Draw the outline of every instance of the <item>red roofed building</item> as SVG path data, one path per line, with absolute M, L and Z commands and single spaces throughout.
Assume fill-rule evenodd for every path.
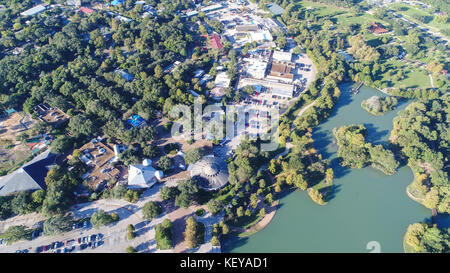
M 82 7 L 77 11 L 80 12 L 91 15 L 91 14 L 95 11 L 91 9 L 86 7 Z
M 215 34 L 211 36 L 210 39 L 211 44 L 214 49 L 222 49 L 223 47 L 222 42 L 221 44 L 220 37 L 216 34 Z
M 382 27 L 375 22 L 373 22 L 370 28 L 370 31 L 375 34 L 383 34 L 389 32 L 388 30 Z

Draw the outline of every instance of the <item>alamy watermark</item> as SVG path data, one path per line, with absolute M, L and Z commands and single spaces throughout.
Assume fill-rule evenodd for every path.
M 268 107 L 257 105 L 256 106 L 244 104 L 240 105 L 229 105 L 225 106 L 219 105 L 208 105 L 204 107 L 201 98 L 196 98 L 193 105 L 189 106 L 180 104 L 175 105 L 169 112 L 169 116 L 175 119 L 171 129 L 171 134 L 173 138 L 182 137 L 186 139 L 200 140 L 205 138 L 209 140 L 224 141 L 233 141 L 236 137 L 241 138 L 248 134 L 249 139 L 261 139 L 260 146 L 260 151 L 273 151 L 277 149 L 279 145 L 279 131 L 278 133 L 280 111 L 278 106 Z

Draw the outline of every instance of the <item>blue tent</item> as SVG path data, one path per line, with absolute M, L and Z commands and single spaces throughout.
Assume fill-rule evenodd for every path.
M 124 3 L 126 1 L 124 0 L 113 0 L 111 3 L 111 5 L 116 6 Z

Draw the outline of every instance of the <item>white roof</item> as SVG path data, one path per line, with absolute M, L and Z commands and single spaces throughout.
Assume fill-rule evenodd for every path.
M 230 83 L 230 79 L 227 74 L 226 72 L 221 72 L 217 74 L 215 81 L 215 85 L 216 87 L 220 87 L 227 88 L 228 87 Z
M 31 16 L 41 12 L 45 10 L 46 8 L 46 7 L 42 5 L 38 5 L 25 11 L 20 14 L 23 16 Z
M 250 38 L 251 42 L 256 41 L 271 41 L 274 39 L 268 30 L 264 30 L 262 31 L 254 32 L 250 32 Z
M 288 52 L 280 51 L 274 51 L 272 58 L 276 60 L 283 61 L 291 61 L 292 57 L 292 53 Z
M 153 167 L 149 166 L 145 166 L 141 164 L 134 164 L 136 165 L 131 165 L 129 166 L 128 175 L 128 185 L 129 187 L 138 188 L 148 188 L 152 186 L 156 183 L 157 180 L 155 176 L 157 171 Z
M 281 89 L 275 88 L 272 90 L 272 94 L 274 95 L 286 97 L 292 98 L 293 96 L 293 90 L 291 89 Z

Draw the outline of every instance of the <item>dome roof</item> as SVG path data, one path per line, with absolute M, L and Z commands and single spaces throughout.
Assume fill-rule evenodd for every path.
M 142 165 L 147 166 L 151 166 L 152 162 L 150 159 L 144 159 L 142 163 Z
M 199 187 L 200 187 L 206 190 L 215 190 L 220 188 L 227 184 L 228 180 L 228 172 L 227 165 L 225 161 L 218 158 L 212 157 L 204 157 L 204 158 L 195 163 L 190 165 L 188 169 L 191 175 L 198 183 Z

